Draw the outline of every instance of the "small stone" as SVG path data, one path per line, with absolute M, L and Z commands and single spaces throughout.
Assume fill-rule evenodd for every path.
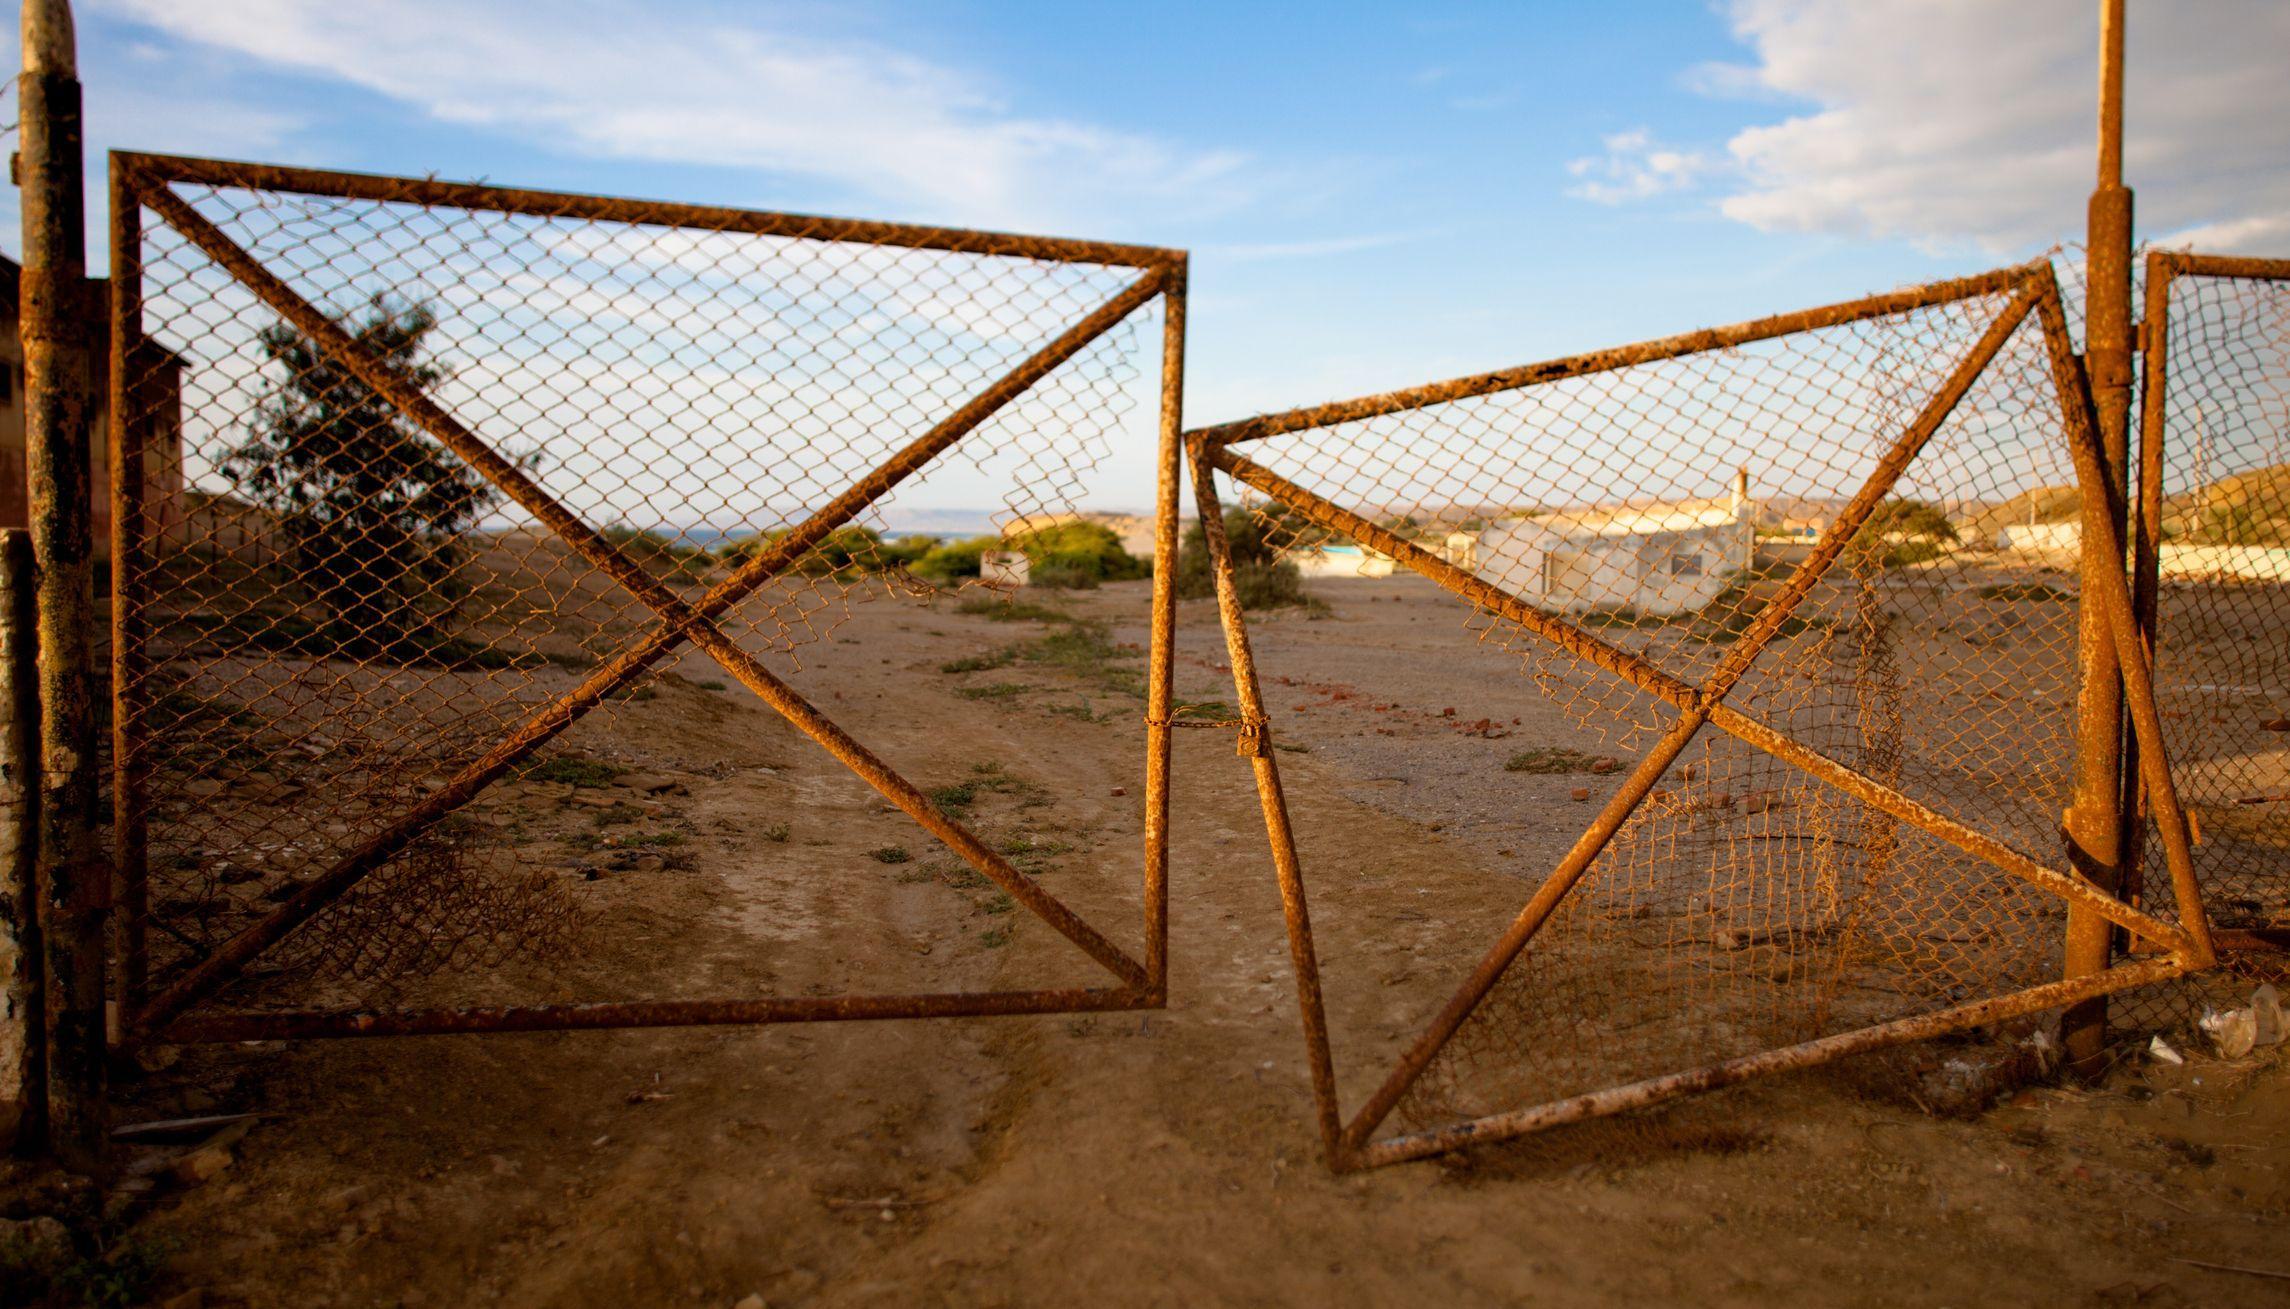
M 1572 801 L 1581 802 L 1588 801 L 1592 795 L 1589 787 L 1574 787 L 1570 793 Z
M 229 1146 L 209 1145 L 191 1151 L 176 1160 L 170 1170 L 170 1175 L 179 1183 L 189 1186 L 202 1184 L 229 1168 L 235 1160 Z
M 622 775 L 614 780 L 614 786 L 636 790 L 645 794 L 686 794 L 687 789 L 682 782 L 675 778 L 661 774 L 632 773 Z
M 226 788 L 220 780 L 208 778 L 192 779 L 183 786 L 184 794 L 194 798 L 213 798 L 221 795 Z
M 762 1295 L 752 1292 L 735 1303 L 732 1309 L 768 1309 L 767 1303 Z
M 145 1045 L 137 1048 L 133 1057 L 135 1063 L 144 1073 L 160 1073 L 174 1067 L 181 1057 L 181 1047 L 169 1045 Z
M 1112 797 L 1121 797 L 1126 796 L 1127 792 L 1125 787 L 1113 787 L 1110 793 Z
M 2290 732 L 2290 718 L 2276 718 L 2263 721 L 2260 725 L 2261 730 L 2278 733 Z
M 167 1299 L 161 1303 L 161 1309 L 205 1309 L 206 1301 L 203 1288 L 192 1288 Z
M 631 866 L 636 872 L 648 873 L 662 871 L 666 865 L 665 857 L 657 854 L 647 853 L 637 856 L 633 861 Z
M 584 789 L 575 791 L 569 798 L 571 803 L 578 806 L 602 809 L 612 807 L 621 802 L 605 791 Z
M 1714 935 L 1713 942 L 1719 950 L 1736 951 L 1746 948 L 1749 942 L 1747 933 L 1734 929 L 1719 929 Z
M 1593 760 L 1588 768 L 1591 773 L 1601 775 L 1609 774 L 1619 771 L 1622 765 L 1618 759 L 1603 756 Z

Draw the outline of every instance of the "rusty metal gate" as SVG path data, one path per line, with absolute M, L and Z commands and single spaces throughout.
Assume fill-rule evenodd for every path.
M 2133 542 L 2134 603 L 2154 653 L 2156 694 L 2177 780 L 2198 834 L 2195 859 L 2221 952 L 2245 971 L 2282 978 L 2290 934 L 2290 662 L 2282 637 L 2290 631 L 2290 260 L 2157 252 L 2146 259 L 2139 486 Z
M 1187 433 L 1240 710 L 1286 915 L 1323 1146 L 1334 1167 L 1372 1166 L 1603 1115 L 1754 1077 L 2021 1017 L 2209 966 L 2213 955 L 2145 658 L 2124 664 L 2140 774 L 2171 891 L 2151 907 L 2104 894 L 2065 863 L 2058 823 L 2072 786 L 2079 621 L 2136 651 L 2134 602 L 2125 577 L 2078 596 L 2066 520 L 2087 519 L 2114 553 L 2102 454 L 2051 263 L 2045 261 L 1810 311 Z M 1282 685 L 1310 685 L 1319 623 L 1254 625 L 1243 617 L 1240 572 L 1285 560 L 1337 578 L 1399 570 L 1380 600 L 1439 591 L 1461 603 L 1465 641 L 1447 657 L 1521 669 L 1554 719 L 1549 738 L 1461 789 L 1504 798 L 1484 819 L 1419 827 L 1427 840 L 1479 843 L 1494 889 L 1540 882 L 1380 1079 L 1348 1120 L 1323 988 L 1330 956 L 1306 909 L 1307 824 L 1292 823 L 1280 776 L 1284 726 L 1266 702 L 1260 664 Z M 1425 709 L 1405 723 L 1407 686 L 1344 685 L 1325 695 L 1386 716 L 1330 731 L 1382 751 L 1411 732 L 1448 758 L 1500 759 L 1504 718 Z M 1345 915 L 1372 941 L 1406 932 L 1420 953 L 1451 938 L 1450 925 L 1390 900 L 1398 888 L 1348 848 L 1332 890 L 1356 893 Z M 2061 977 L 2060 948 L 2069 908 L 2112 922 L 2145 952 L 2092 975 Z M 1572 794 L 1596 813 L 1573 843 L 1523 855 Z M 1318 588 L 1342 617 L 1360 606 L 1333 580 Z M 1225 512 L 1217 474 L 1239 484 L 1243 506 Z M 1608 742 L 1641 753 L 1634 764 L 1592 753 Z M 1410 1130 L 1375 1137 L 1396 1114 Z
M 120 1007 L 127 1039 L 162 1041 L 939 1016 L 1157 1007 L 1163 1003 L 1171 593 L 1160 568 L 1126 647 L 1097 626 L 1061 629 L 1142 663 L 1081 718 L 1145 725 L 1141 828 L 1142 950 L 1125 949 L 1043 881 L 1054 865 L 979 828 L 987 798 L 1049 790 L 1000 760 L 928 790 L 893 760 L 924 752 L 923 727 L 866 745 L 837 721 L 913 677 L 843 633 L 863 600 L 927 601 L 876 633 L 997 620 L 993 546 L 1032 550 L 1136 449 L 1128 483 L 1159 558 L 1174 532 L 1186 258 L 1173 250 L 148 155 L 111 159 L 110 461 L 114 565 L 113 720 Z M 787 854 L 826 900 L 755 908 L 772 933 L 853 935 L 861 912 L 840 895 L 853 831 L 910 820 L 959 858 L 935 865 L 878 836 L 882 875 L 974 890 L 987 914 L 1023 907 L 1113 976 L 1110 983 L 879 993 L 835 956 L 799 994 L 691 993 L 738 971 L 738 947 L 717 942 L 711 967 L 643 993 L 622 974 L 576 974 L 580 876 L 536 873 L 509 837 L 610 856 L 584 875 L 674 867 L 694 817 L 661 814 L 675 778 L 630 787 L 626 767 L 565 745 L 614 714 L 671 713 L 696 732 L 761 738 L 764 726 L 733 727 L 717 666 L 771 710 L 755 713 L 797 751 L 818 747 L 870 789 L 806 831 L 804 799 L 850 781 L 804 775 L 712 828 L 726 844 Z M 884 534 L 886 506 L 943 475 L 998 489 L 989 535 L 945 554 Z M 595 909 L 650 959 L 704 954 L 714 909 L 669 878 Z M 468 816 L 510 784 L 544 800 Z M 799 690 L 804 660 L 840 668 L 840 679 Z M 798 766 L 777 754 L 749 770 L 761 787 Z M 687 641 L 713 665 L 688 678 L 672 669 Z M 703 755 L 686 761 L 696 778 L 725 772 Z

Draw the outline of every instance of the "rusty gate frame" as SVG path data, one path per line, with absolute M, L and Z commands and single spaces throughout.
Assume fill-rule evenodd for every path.
M 2146 258 L 2141 326 L 2141 358 L 2137 497 L 2131 505 L 2132 607 L 2139 638 L 2151 664 L 2157 645 L 2169 641 L 2159 625 L 2159 575 L 2169 442 L 2167 407 L 2170 291 L 2177 278 L 2192 277 L 2290 283 L 2290 259 L 2219 255 L 2185 251 L 2150 251 Z M 2229 928 L 2214 930 L 2215 947 L 2226 956 L 2290 957 L 2290 929 Z M 2144 894 L 2140 845 L 2145 831 L 2132 793 L 2124 803 L 2125 899 L 2139 904 Z
M 2069 337 L 2056 274 L 2047 261 L 1549 362 L 1188 431 L 1185 438 L 1242 720 L 1239 749 L 1253 768 L 1284 912 L 1324 1156 L 1335 1171 L 1385 1165 L 1635 1108 L 1753 1078 L 2037 1012 L 2210 967 L 2216 960 L 2190 857 L 2190 832 L 2169 773 L 2146 645 L 2140 644 L 2132 595 L 2121 570 L 2082 603 L 2098 605 L 2121 659 L 2143 787 L 2163 841 L 2180 921 L 2175 926 L 2105 893 L 2080 875 L 2044 866 L 2008 845 L 1725 705 L 1725 698 L 1837 559 L 2007 340 L 2034 313 L 2040 324 L 2080 488 L 2086 503 L 2113 504 L 2123 497 L 2107 475 L 2083 367 Z M 1711 725 L 2157 947 L 2161 953 L 2092 973 L 1581 1095 L 1376 1141 L 1374 1134 L 1703 726 Z M 1678 711 L 1676 721 L 1644 757 L 1359 1111 L 1346 1123 L 1341 1115 L 1304 881 L 1238 594 L 1214 474 L 1220 470 L 1303 518 L 1383 553 L 1464 601 L 1628 682 Z M 1233 451 L 1234 445 L 1913 310 L 2004 293 L 2011 297 L 1931 399 L 1886 448 L 1870 476 L 1704 682 L 1695 686 L 1277 474 Z M 2113 558 L 2123 554 L 2109 515 L 2088 515 Z
M 1168 814 L 1176 530 L 1188 256 L 1183 250 L 116 151 L 110 155 L 111 268 L 110 467 L 141 468 L 140 426 L 129 422 L 130 343 L 141 338 L 143 209 L 149 208 L 221 270 L 652 611 L 660 624 L 281 903 L 151 996 L 146 996 L 148 696 L 143 695 L 148 536 L 142 477 L 113 476 L 113 763 L 121 1042 L 141 1043 L 969 1016 L 1163 1008 L 1166 1002 Z M 1134 268 L 1140 276 L 797 524 L 693 603 L 680 598 L 348 333 L 170 188 L 177 183 L 459 209 Z M 193 1014 L 249 965 L 447 815 L 687 640 L 993 883 L 1110 971 L 1119 985 L 1037 990 L 487 1006 L 370 1011 L 295 1010 Z M 1154 574 L 1148 668 L 1143 960 L 1132 957 L 967 829 L 740 647 L 715 621 L 1085 347 L 1158 297 L 1163 305 Z

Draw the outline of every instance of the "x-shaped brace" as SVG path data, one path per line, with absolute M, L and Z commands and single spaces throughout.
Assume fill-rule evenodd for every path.
M 1691 685 L 1622 649 L 1228 449 L 1228 442 L 1255 434 L 1247 423 L 1188 437 L 1203 523 L 1223 583 L 1231 565 L 1210 468 L 1219 469 L 1314 523 L 1379 551 L 1479 609 L 1523 629 L 1675 706 L 1679 714 L 1351 1121 L 1341 1125 L 1304 892 L 1273 757 L 1266 751 L 1255 762 L 1289 923 L 1325 1148 L 1336 1167 L 1406 1158 L 1745 1077 L 1760 1071 L 1759 1056 L 1616 1090 L 1550 1106 L 1371 1145 L 1369 1140 L 1704 726 L 1709 724 L 2112 924 L 2154 942 L 2171 956 L 1990 1001 L 1791 1048 L 1797 1057 L 1832 1057 L 1859 1042 L 1883 1043 L 1940 1030 L 2058 1005 L 2158 976 L 2207 967 L 2214 956 L 2191 862 L 2189 831 L 2168 768 L 2145 647 L 2136 639 L 2128 588 L 2120 573 L 2110 573 L 2096 596 L 2114 641 L 2132 713 L 2142 777 L 2173 875 L 2180 925 L 2168 924 L 2108 894 L 2078 875 L 2047 868 L 2007 845 L 1729 707 L 1724 700 L 1842 555 L 1965 394 L 2032 311 L 2042 324 L 2072 456 L 2083 487 L 2114 496 L 2065 329 L 2056 279 L 2047 263 L 2027 270 L 2008 285 L 2015 292 L 1973 348 L 1881 457 L 1869 478 L 1702 684 Z M 1236 598 L 1226 599 L 1224 617 L 1243 714 L 1260 719 L 1264 711 Z M 1288 431 L 1410 406 L 1378 399 L 1330 408 L 1326 419 L 1296 419 Z M 2122 557 L 2109 517 L 2098 529 L 2107 558 Z M 1698 348 L 1680 339 L 1668 352 Z
M 733 572 L 695 603 L 676 595 L 436 403 L 164 184 L 134 186 L 136 197 L 329 357 L 479 473 L 652 611 L 662 623 L 406 813 L 343 856 L 272 911 L 188 969 L 135 1014 L 130 1024 L 138 1034 L 155 1034 L 241 973 L 247 964 L 349 890 L 424 830 L 687 640 L 994 883 L 1115 975 L 1132 992 L 1152 986 L 1147 970 L 828 718 L 725 633 L 717 621 L 736 604 L 796 563 L 813 547 L 1166 288 L 1171 273 L 1165 265 L 1147 267 L 1140 277 Z

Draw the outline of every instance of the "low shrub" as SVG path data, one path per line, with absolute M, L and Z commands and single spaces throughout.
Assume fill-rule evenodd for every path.
M 1243 609 L 1260 610 L 1294 606 L 1325 609 L 1305 593 L 1297 565 L 1279 556 L 1279 550 L 1286 544 L 1314 544 L 1326 537 L 1276 509 L 1268 514 L 1229 508 L 1224 515 L 1224 530 L 1233 563 L 1235 589 Z M 1176 589 L 1182 599 L 1214 598 L 1215 586 L 1204 531 L 1197 522 L 1187 528 L 1180 547 Z
M 1151 575 L 1150 562 L 1128 554 L 1116 533 L 1104 524 L 1086 521 L 1072 521 L 1020 534 L 1011 543 L 1027 557 L 1034 584 L 1054 585 L 1041 579 L 1046 570 L 1062 577 L 1087 578 L 1092 585 L 1098 582 L 1132 580 Z
M 715 562 L 715 557 L 706 549 L 691 545 L 681 539 L 656 530 L 641 530 L 621 525 L 606 527 L 602 533 L 607 542 L 617 547 L 632 560 L 653 574 L 672 580 L 693 581 L 702 580 Z
M 795 571 L 804 576 L 854 577 L 901 567 L 916 568 L 938 544 L 936 537 L 910 536 L 887 542 L 875 529 L 859 526 L 838 527 L 808 550 L 796 565 Z M 734 566 L 765 551 L 785 537 L 787 529 L 774 529 L 759 535 L 742 538 L 720 547 L 717 557 Z

